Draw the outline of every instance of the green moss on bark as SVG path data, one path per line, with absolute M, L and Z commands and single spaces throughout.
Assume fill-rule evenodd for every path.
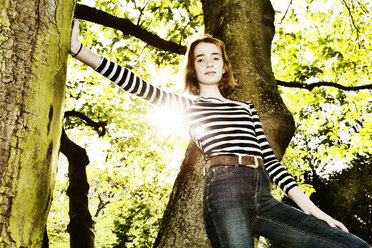
M 12 67 L 17 71 L 13 73 L 12 84 L 20 88 L 15 94 L 16 98 L 16 105 L 10 107 L 9 116 L 13 115 L 17 118 L 7 120 L 9 125 L 14 125 L 15 128 L 11 129 L 11 139 L 2 137 L 9 145 L 8 157 L 4 173 L 5 177 L 0 186 L 0 191 L 4 195 L 0 198 L 1 206 L 0 212 L 6 215 L 1 221 L 0 231 L 0 247 L 41 247 L 42 240 L 50 205 L 58 157 L 61 129 L 62 109 L 63 105 L 70 31 L 73 14 L 74 1 L 49 1 L 37 6 L 32 6 L 36 3 L 28 1 L 8 2 L 9 10 L 4 12 L 9 14 L 3 19 L 9 21 L 9 38 L 13 39 L 13 45 L 4 53 L 11 54 L 10 58 L 16 65 L 21 64 L 22 68 Z M 17 12 L 13 9 L 31 7 L 37 8 L 38 16 L 33 15 L 26 17 L 30 13 L 26 10 Z M 24 26 L 16 23 L 17 17 L 30 20 Z M 8 84 L 3 87 L 10 92 L 12 85 Z M 8 68 L 5 64 L 2 69 L 2 74 Z M 31 42 L 22 39 L 35 38 Z

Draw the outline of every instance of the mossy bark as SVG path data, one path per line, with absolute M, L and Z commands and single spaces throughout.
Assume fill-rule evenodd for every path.
M 271 50 L 271 44 L 274 33 L 274 13 L 270 0 L 252 0 L 248 1 L 238 0 L 202 0 L 206 33 L 211 34 L 225 42 L 228 54 L 233 66 L 234 74 L 239 86 L 230 98 L 238 100 L 248 100 L 254 104 L 259 114 L 266 135 L 277 157 L 281 159 L 286 148 L 294 132 L 294 120 L 281 99 L 272 71 L 270 58 Z M 185 158 L 175 183 L 154 247 L 211 247 L 204 230 L 202 202 L 203 186 L 204 179 L 202 171 L 205 164 L 202 155 L 195 146 L 191 144 L 186 153 Z
M 59 1 L 5 0 L 0 0 L 1 11 L 0 64 L 0 161 L 0 247 L 41 247 L 45 227 L 53 190 L 61 135 L 61 124 L 70 32 L 73 14 L 74 1 Z

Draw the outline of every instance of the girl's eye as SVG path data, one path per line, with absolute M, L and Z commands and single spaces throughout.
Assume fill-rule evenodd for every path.
M 214 60 L 218 60 L 217 61 L 221 59 L 219 57 L 215 57 Z
M 203 62 L 203 59 L 197 59 L 197 63 L 199 63 Z

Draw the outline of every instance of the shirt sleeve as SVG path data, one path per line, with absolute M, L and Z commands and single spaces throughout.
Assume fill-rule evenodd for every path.
M 250 104 L 251 112 L 258 141 L 262 151 L 265 168 L 271 180 L 276 184 L 287 194 L 289 190 L 298 185 L 293 178 L 288 172 L 281 164 L 273 152 L 271 147 L 266 138 L 256 110 L 252 104 Z
M 101 62 L 99 66 L 94 70 L 101 74 L 116 84 L 121 88 L 128 92 L 144 99 L 148 101 L 153 104 L 160 106 L 177 106 L 181 107 L 186 108 L 192 104 L 192 100 L 190 98 L 186 97 L 173 93 L 167 92 L 158 88 L 142 79 L 130 70 L 118 64 L 103 57 Z

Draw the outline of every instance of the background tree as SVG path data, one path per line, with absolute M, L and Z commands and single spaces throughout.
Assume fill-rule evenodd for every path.
M 340 172 L 334 173 L 330 176 L 329 180 L 325 181 L 326 189 L 324 192 L 318 191 L 313 195 L 314 199 L 320 196 L 327 194 L 332 200 L 332 204 L 326 204 L 327 201 L 316 201 L 322 206 L 337 218 L 346 223 L 348 223 L 349 230 L 353 233 L 358 233 L 359 236 L 365 240 L 372 241 L 372 221 L 370 217 L 372 210 L 372 200 L 371 196 L 372 190 L 371 180 L 372 180 L 371 168 L 372 164 L 371 155 L 365 156 L 358 155 L 356 158 L 351 161 L 351 167 L 344 169 Z M 333 209 L 329 208 L 327 209 L 327 205 L 332 206 L 333 204 Z M 353 185 L 359 185 L 356 187 Z
M 70 222 L 67 229 L 70 235 L 70 248 L 85 247 L 87 248 L 94 247 L 94 233 L 93 229 L 94 223 L 88 208 L 88 195 L 89 185 L 87 181 L 86 171 L 85 167 L 89 164 L 89 159 L 84 149 L 73 142 L 69 139 L 63 128 L 61 139 L 61 152 L 67 157 L 69 164 L 69 185 L 67 190 L 67 194 L 69 197 L 69 212 Z
M 73 1 L 45 1 L 41 2 L 13 0 L 9 1 L 0 1 L 2 11 L 0 29 L 0 63 L 1 67 L 0 82 L 0 226 L 0 247 L 40 247 L 42 243 L 46 222 L 49 210 L 57 165 L 61 127 L 62 107 L 65 85 L 69 38 L 69 32 L 73 15 Z
M 69 212 L 70 222 L 67 228 L 70 235 L 70 247 L 74 248 L 87 247 L 94 247 L 94 222 L 89 211 L 88 204 L 88 194 L 89 186 L 87 179 L 86 166 L 90 163 L 85 149 L 71 141 L 63 128 L 61 139 L 61 152 L 65 155 L 68 160 L 69 166 L 68 171 L 69 185 L 67 190 L 67 194 L 69 197 Z M 107 121 L 102 121 L 94 122 L 94 121 L 82 113 L 75 111 L 66 111 L 64 115 L 65 118 L 72 117 L 78 118 L 83 121 L 85 125 L 92 127 L 97 133 L 99 137 L 104 136 L 106 132 Z

